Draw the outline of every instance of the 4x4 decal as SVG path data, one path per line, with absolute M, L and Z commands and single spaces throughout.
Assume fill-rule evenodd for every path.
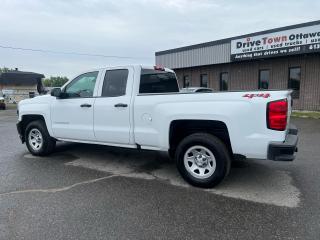
M 257 94 L 246 94 L 242 96 L 248 98 L 250 99 L 256 97 L 269 98 L 271 95 L 268 93 L 261 93 Z

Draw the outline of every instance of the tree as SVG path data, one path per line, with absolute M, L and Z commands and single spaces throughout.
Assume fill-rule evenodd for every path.
M 0 74 L 3 73 L 11 71 L 15 70 L 14 69 L 10 69 L 6 67 L 2 67 L 1 69 L 0 67 Z
M 52 77 L 52 76 L 49 78 L 47 78 L 43 80 L 43 85 L 46 87 L 60 87 L 65 84 L 68 80 L 68 78 L 66 77 L 56 76 L 58 77 Z

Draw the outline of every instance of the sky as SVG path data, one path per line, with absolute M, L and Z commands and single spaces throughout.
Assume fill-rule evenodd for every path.
M 24 71 L 32 71 L 45 74 L 47 76 L 66 76 L 70 78 L 81 72 L 94 68 L 134 64 L 154 65 L 155 59 L 154 53 L 158 51 L 230 37 L 309 21 L 319 20 L 320 1 L 310 0 L 271 0 L 265 1 L 247 0 L 87 0 L 0 0 L 0 46 L 9 47 L 50 50 L 56 53 L 17 50 L 0 48 L 0 67 L 18 68 Z M 109 56 L 118 56 L 122 58 L 65 54 L 55 52 L 70 52 Z

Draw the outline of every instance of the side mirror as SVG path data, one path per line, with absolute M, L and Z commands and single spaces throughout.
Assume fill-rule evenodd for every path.
M 62 93 L 60 88 L 53 88 L 51 91 L 51 96 L 58 98 L 62 97 L 61 96 L 61 92 Z

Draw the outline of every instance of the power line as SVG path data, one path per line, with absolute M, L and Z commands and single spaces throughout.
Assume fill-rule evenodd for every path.
M 85 53 L 71 52 L 57 51 L 42 49 L 24 48 L 18 47 L 6 46 L 0 45 L 0 48 L 5 49 L 17 50 L 24 51 L 40 52 L 45 53 L 57 54 L 74 55 L 84 56 L 97 57 L 109 58 L 126 59 L 150 59 L 152 58 L 144 57 L 140 57 L 122 56 L 113 55 L 95 54 Z

